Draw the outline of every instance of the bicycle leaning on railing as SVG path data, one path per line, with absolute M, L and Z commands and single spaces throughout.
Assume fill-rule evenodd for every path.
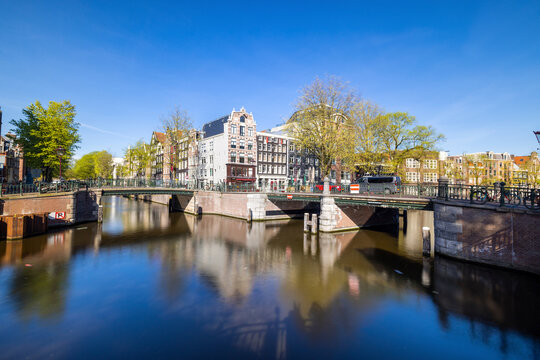
M 523 197 L 523 202 L 525 206 L 529 209 L 536 210 L 540 210 L 540 190 L 538 189 L 531 189 L 530 191 L 526 193 Z
M 522 196 L 521 198 L 520 192 L 513 188 L 506 188 L 503 183 L 499 186 L 495 186 L 492 188 L 484 187 L 480 187 L 475 189 L 471 191 L 470 198 L 472 203 L 480 204 L 484 204 L 489 201 L 490 202 L 499 202 L 501 206 L 516 207 L 520 205 L 522 201 Z

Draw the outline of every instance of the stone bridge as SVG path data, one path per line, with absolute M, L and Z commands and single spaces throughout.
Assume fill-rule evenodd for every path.
M 320 232 L 328 233 L 352 230 L 371 226 L 398 225 L 400 214 L 405 222 L 407 210 L 434 210 L 435 252 L 460 259 L 528 271 L 540 274 L 540 212 L 520 208 L 500 207 L 495 204 L 477 205 L 464 201 L 396 195 L 331 194 L 327 185 L 324 193 L 281 193 L 205 191 L 182 188 L 148 187 L 113 187 L 93 188 L 66 193 L 13 195 L 0 199 L 1 215 L 9 215 L 51 212 L 65 212 L 65 218 L 52 220 L 52 225 L 70 225 L 90 221 L 101 221 L 102 212 L 101 201 L 102 196 L 135 196 L 142 199 L 168 205 L 170 211 L 182 211 L 193 214 L 213 214 L 253 221 L 282 220 L 302 217 L 305 212 L 318 215 Z

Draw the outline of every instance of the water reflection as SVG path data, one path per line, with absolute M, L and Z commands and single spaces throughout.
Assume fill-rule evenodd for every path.
M 540 282 L 538 277 L 459 262 L 444 258 L 422 259 L 420 228 L 433 221 L 426 213 L 409 214 L 407 234 L 366 230 L 353 233 L 309 235 L 303 233 L 299 222 L 252 223 L 216 216 L 195 217 L 168 213 L 165 206 L 114 198 L 105 203 L 105 219 L 103 226 L 93 223 L 24 240 L 0 243 L 0 311 L 7 319 L 0 327 L 0 344 L 9 345 L 5 357 L 21 356 L 26 353 L 21 344 L 29 331 L 18 325 L 35 319 L 37 335 L 55 334 L 58 329 L 48 325 L 51 319 L 75 328 L 82 334 L 78 339 L 62 332 L 65 344 L 56 350 L 59 357 L 75 357 L 85 348 L 90 357 L 95 346 L 113 356 L 172 356 L 179 348 L 187 356 L 290 358 L 303 356 L 330 357 L 361 355 L 366 357 L 395 358 L 405 355 L 422 357 L 443 347 L 440 357 L 473 356 L 532 358 L 539 355 L 539 318 Z M 116 347 L 106 341 L 106 334 L 116 331 L 118 324 L 131 324 L 122 328 L 127 347 Z M 143 334 L 147 344 L 160 344 L 158 353 L 148 351 L 148 347 L 137 341 Z M 162 331 L 152 332 L 153 327 L 184 336 L 168 339 Z M 44 344 L 38 339 L 32 345 L 38 357 Z M 85 326 L 83 320 L 92 318 L 96 328 Z M 425 334 L 419 344 L 418 333 Z

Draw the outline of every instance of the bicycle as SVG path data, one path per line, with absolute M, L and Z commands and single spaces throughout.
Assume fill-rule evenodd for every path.
M 499 191 L 494 191 L 492 197 L 488 190 L 485 188 L 474 190 L 471 194 L 471 202 L 478 204 L 484 204 L 488 201 L 493 202 L 499 201 L 501 196 Z M 504 202 L 504 204 L 510 207 L 516 207 L 520 205 L 522 200 L 520 195 L 513 192 L 507 189 L 504 189 L 502 194 Z
M 529 209 L 536 210 L 540 210 L 540 190 L 531 189 L 530 193 L 523 197 L 523 202 L 525 206 Z

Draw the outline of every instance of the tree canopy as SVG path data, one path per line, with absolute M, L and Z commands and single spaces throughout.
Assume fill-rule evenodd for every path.
M 287 123 L 289 135 L 294 138 L 300 147 L 316 156 L 319 160 L 322 177 L 329 175 L 333 163 L 340 163 L 342 170 L 358 168 L 363 172 L 376 173 L 385 168 L 390 172 L 397 173 L 405 158 L 410 157 L 422 159 L 428 152 L 433 151 L 438 143 L 444 139 L 443 135 L 439 134 L 430 126 L 417 125 L 415 117 L 405 112 L 386 113 L 375 104 L 361 98 L 342 81 L 334 77 L 330 77 L 323 79 L 317 78 L 314 82 L 304 88 L 296 106 L 296 112 Z
M 56 150 L 61 146 L 64 150 L 64 154 L 62 157 L 62 162 L 68 163 L 77 147 L 80 140 L 78 132 L 79 124 L 75 122 L 75 106 L 71 104 L 69 100 L 61 102 L 50 101 L 48 108 L 43 107 L 39 100 L 23 109 L 24 118 L 19 120 L 11 120 L 12 130 L 17 136 L 16 142 L 21 145 L 23 149 L 25 158 L 28 166 L 41 169 L 43 173 L 43 177 L 48 181 L 52 180 L 53 172 L 56 173 L 60 165 L 60 160 Z
M 289 121 L 288 134 L 293 137 L 301 148 L 315 155 L 319 161 L 321 174 L 324 178 L 330 173 L 332 162 L 338 159 L 348 159 L 354 152 L 354 134 L 350 115 L 357 98 L 355 94 L 345 83 L 334 77 L 330 77 L 324 80 L 318 78 L 311 84 L 304 88 L 296 106 L 296 111 Z
M 74 176 L 79 179 L 104 178 L 112 178 L 113 166 L 112 155 L 104 150 L 102 151 L 97 151 L 89 153 L 80 158 L 75 164 L 73 171 Z

